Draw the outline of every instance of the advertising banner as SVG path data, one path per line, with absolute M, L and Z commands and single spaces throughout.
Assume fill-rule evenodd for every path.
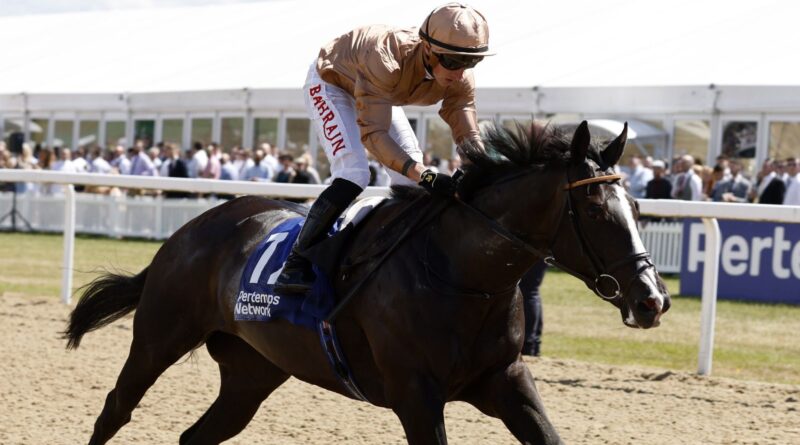
M 734 299 L 778 303 L 800 304 L 800 224 L 719 220 L 722 238 L 719 266 L 719 280 L 718 297 L 724 299 Z M 705 229 L 701 221 L 686 219 L 684 224 L 680 282 L 680 292 L 684 295 L 700 295 L 702 291 L 702 279 L 704 267 L 705 241 Z

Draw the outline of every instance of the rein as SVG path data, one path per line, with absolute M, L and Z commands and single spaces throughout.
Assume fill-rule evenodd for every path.
M 387 250 L 374 262 L 360 281 L 352 287 L 348 293 L 341 299 L 325 319 L 326 322 L 333 323 L 347 304 L 358 292 L 361 288 L 378 268 L 394 251 L 398 247 L 412 234 L 413 230 L 419 227 L 423 227 L 435 218 L 450 205 L 450 201 L 442 199 L 435 199 L 430 209 L 426 212 L 420 212 L 417 216 L 404 230 Z M 426 195 L 421 195 L 413 202 L 416 204 L 426 199 Z
M 564 265 L 555 259 L 555 255 L 552 250 L 555 240 L 551 241 L 550 245 L 547 251 L 539 249 L 515 235 L 495 220 L 476 208 L 462 201 L 463 207 L 482 219 L 493 232 L 531 254 L 537 257 L 543 257 L 547 264 L 556 267 L 588 284 L 592 283 L 594 292 L 604 300 L 613 301 L 622 297 L 622 288 L 617 279 L 612 276 L 613 272 L 627 264 L 643 260 L 647 263 L 638 269 L 626 287 L 628 289 L 636 277 L 647 269 L 654 266 L 647 252 L 634 253 L 605 267 L 595 253 L 580 227 L 579 219 L 573 208 L 571 193 L 574 189 L 594 183 L 612 183 L 620 180 L 621 176 L 617 174 L 593 177 L 572 182 L 568 179 L 568 183 L 563 187 L 567 192 L 567 209 L 573 230 L 576 234 L 582 250 L 589 257 L 594 277 L 588 276 Z M 601 284 L 606 281 L 610 282 L 614 289 L 612 294 L 606 296 L 601 289 Z M 563 211 L 560 216 L 563 220 Z M 561 225 L 560 220 L 556 227 Z
M 621 267 L 632 262 L 645 260 L 646 264 L 638 269 L 628 284 L 627 289 L 636 277 L 649 267 L 654 267 L 647 252 L 635 253 L 614 263 L 609 267 L 605 268 L 583 235 L 575 212 L 572 205 L 571 191 L 582 186 L 600 182 L 611 183 L 620 180 L 622 176 L 614 174 L 589 178 L 573 182 L 569 182 L 563 187 L 567 192 L 567 208 L 569 216 L 582 248 L 588 254 L 595 278 L 590 277 L 568 267 L 556 260 L 552 249 L 555 239 L 549 243 L 548 251 L 540 250 L 514 234 L 495 220 L 478 209 L 459 199 L 452 200 L 480 218 L 496 234 L 536 257 L 543 257 L 547 264 L 556 267 L 588 284 L 594 283 L 593 291 L 600 297 L 611 302 L 622 296 L 622 289 L 618 282 L 611 274 Z M 410 223 L 404 231 L 372 266 L 361 280 L 340 301 L 326 318 L 327 322 L 331 323 L 337 318 L 341 311 L 367 281 L 372 274 L 415 229 L 424 225 L 434 219 L 450 204 L 451 200 L 436 200 L 432 208 L 427 212 L 421 212 L 417 219 Z M 616 289 L 612 295 L 605 295 L 599 288 L 603 280 L 610 280 Z M 486 298 L 508 291 L 508 289 L 494 292 L 469 291 L 474 295 Z M 504 182 L 515 178 L 525 173 L 518 173 L 502 180 Z M 562 211 L 556 227 L 560 227 L 564 212 Z

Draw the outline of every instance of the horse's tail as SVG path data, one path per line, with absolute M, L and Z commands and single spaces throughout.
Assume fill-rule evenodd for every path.
M 84 334 L 107 325 L 135 310 L 140 300 L 147 274 L 147 267 L 138 274 L 133 276 L 111 273 L 105 273 L 81 288 L 83 295 L 70 316 L 69 323 L 63 337 L 67 339 L 67 349 L 74 349 L 78 347 Z

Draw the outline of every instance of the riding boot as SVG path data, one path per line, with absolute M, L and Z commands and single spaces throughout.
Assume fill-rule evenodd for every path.
M 327 189 L 323 191 L 310 208 L 307 218 L 277 280 L 274 285 L 275 294 L 286 295 L 298 295 L 307 293 L 312 287 L 316 277 L 311 264 L 302 254 L 307 249 L 325 239 L 334 222 L 363 190 L 363 189 L 354 183 L 337 177 Z

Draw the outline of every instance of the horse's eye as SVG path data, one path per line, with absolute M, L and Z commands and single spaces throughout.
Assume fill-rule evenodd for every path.
M 587 209 L 587 214 L 590 218 L 595 219 L 599 218 L 602 214 L 603 212 L 603 208 L 601 205 L 597 204 L 590 204 Z

